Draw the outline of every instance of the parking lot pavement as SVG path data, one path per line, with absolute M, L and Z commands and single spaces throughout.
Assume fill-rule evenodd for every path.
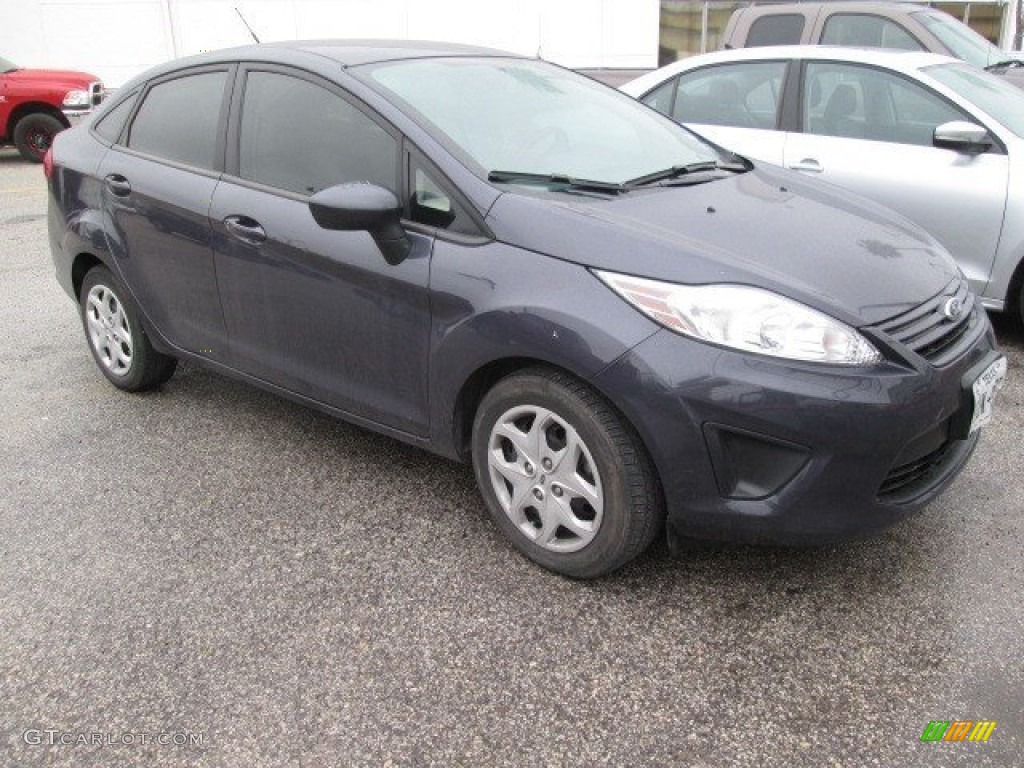
M 108 385 L 92 364 L 73 305 L 53 280 L 45 229 L 43 172 L 4 149 L 0 154 L 0 418 L 0 765 L 263 765 L 998 766 L 1019 765 L 1024 749 L 1022 629 L 1024 473 L 1020 442 L 1024 424 L 1024 333 L 1016 322 L 997 318 L 999 335 L 1010 360 L 1009 380 L 973 461 L 944 497 L 914 519 L 870 541 L 814 551 L 709 546 L 671 560 L 662 547 L 610 579 L 573 583 L 533 567 L 510 550 L 487 521 L 469 470 L 186 364 L 161 392 L 127 397 Z M 920 743 L 921 732 L 933 720 L 995 720 L 988 743 Z

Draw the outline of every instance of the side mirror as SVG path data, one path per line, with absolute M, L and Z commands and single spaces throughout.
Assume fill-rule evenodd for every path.
M 412 249 L 412 245 L 400 223 L 402 208 L 396 196 L 388 190 L 372 184 L 360 182 L 337 185 L 320 191 L 309 199 L 308 206 L 314 219 L 320 227 L 331 230 L 348 231 L 368 231 L 375 241 L 388 264 L 397 265 L 406 259 Z
M 945 148 L 973 155 L 983 153 L 993 146 L 994 142 L 987 130 L 981 126 L 965 121 L 952 121 L 938 126 L 934 129 L 933 138 L 933 146 L 940 148 Z

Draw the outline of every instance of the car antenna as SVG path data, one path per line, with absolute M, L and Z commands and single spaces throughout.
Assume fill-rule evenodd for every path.
M 261 42 L 237 6 L 234 9 L 251 36 L 258 45 Z

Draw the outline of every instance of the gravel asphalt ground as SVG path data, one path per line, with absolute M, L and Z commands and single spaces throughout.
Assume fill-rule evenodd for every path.
M 594 583 L 573 583 L 528 564 L 504 543 L 486 518 L 470 470 L 186 364 L 161 392 L 126 397 L 104 381 L 89 356 L 74 305 L 54 281 L 45 228 L 46 193 L 41 170 L 6 149 L 0 152 L 0 462 L 0 766 L 787 766 L 1018 766 L 1024 763 L 1024 611 L 1024 457 L 1024 332 L 1017 321 L 995 318 L 1010 365 L 1009 380 L 973 461 L 947 493 L 920 515 L 874 539 L 841 547 L 806 550 L 714 546 L 673 558 L 660 546 L 621 573 Z M 995 720 L 988 743 L 920 743 L 923 729 L 932 720 Z

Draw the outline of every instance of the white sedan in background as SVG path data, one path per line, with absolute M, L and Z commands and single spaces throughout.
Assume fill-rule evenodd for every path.
M 733 152 L 824 179 L 891 207 L 926 229 L 952 252 L 986 308 L 1024 313 L 1024 92 L 999 78 L 952 58 L 929 53 L 805 46 L 782 46 L 729 50 L 685 59 L 629 82 L 620 89 Z

